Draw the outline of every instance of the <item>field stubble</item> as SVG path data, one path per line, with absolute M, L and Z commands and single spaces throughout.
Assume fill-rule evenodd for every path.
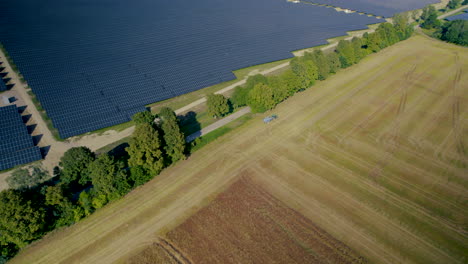
M 187 160 L 166 170 L 154 180 L 129 194 L 125 199 L 112 203 L 73 227 L 52 234 L 22 252 L 12 263 L 51 262 L 75 263 L 79 262 L 98 263 L 122 262 L 146 249 L 162 237 L 176 238 L 177 233 L 192 221 L 190 217 L 206 205 L 210 208 L 210 201 L 239 178 L 240 172 L 247 170 L 263 189 L 294 210 L 371 262 L 388 263 L 461 263 L 468 261 L 468 215 L 468 176 L 467 171 L 468 159 L 465 147 L 468 132 L 467 123 L 468 77 L 462 73 L 468 68 L 467 49 L 417 36 L 368 57 L 358 65 L 351 67 L 280 104 L 275 111 L 280 118 L 265 126 L 259 117 L 197 152 Z M 225 239 L 224 234 L 214 232 L 211 239 Z M 238 226 L 250 224 L 239 222 Z

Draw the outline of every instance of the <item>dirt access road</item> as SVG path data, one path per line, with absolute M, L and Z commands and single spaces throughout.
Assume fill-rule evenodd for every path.
M 461 73 L 468 71 L 468 54 L 465 48 L 416 36 L 367 57 L 362 62 L 339 73 L 278 105 L 274 113 L 282 117 L 266 126 L 259 116 L 204 147 L 185 160 L 163 171 L 158 177 L 80 222 L 69 228 L 57 231 L 25 249 L 10 263 L 123 263 L 130 257 L 137 255 L 207 205 L 246 171 L 261 182 L 261 186 L 278 199 L 306 217 L 328 233 L 371 261 L 381 263 L 462 263 L 468 259 L 466 229 L 468 205 L 467 175 L 468 157 L 463 150 L 468 136 L 468 76 Z

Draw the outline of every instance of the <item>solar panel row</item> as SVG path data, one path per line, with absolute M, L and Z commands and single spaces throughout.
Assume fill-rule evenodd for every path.
M 42 156 L 39 148 L 35 146 L 31 136 L 29 134 L 20 114 L 18 112 L 18 108 L 14 105 L 4 107 L 0 107 L 0 170 L 3 170 L 11 168 L 15 166 L 42 159 Z
M 435 0 L 303 0 L 305 1 L 313 3 L 329 5 L 342 8 L 374 15 L 381 16 L 389 18 L 394 16 L 395 14 L 408 11 L 422 8 L 430 4 L 438 3 L 441 1 Z
M 232 70 L 292 57 L 291 51 L 326 44 L 326 39 L 342 35 L 347 31 L 367 28 L 368 24 L 378 23 L 383 20 L 355 14 L 348 15 L 323 7 L 289 3 L 284 0 L 245 0 L 229 1 L 211 0 L 189 1 L 180 0 L 166 1 L 140 0 L 133 1 L 119 0 L 76 0 L 64 1 L 7 0 L 0 10 L 0 38 L 60 134 L 64 138 L 129 121 L 133 113 L 143 110 L 145 105 L 164 100 L 216 84 L 234 79 Z

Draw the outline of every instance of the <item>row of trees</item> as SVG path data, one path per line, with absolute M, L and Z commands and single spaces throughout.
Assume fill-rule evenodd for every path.
M 432 36 L 448 42 L 454 43 L 459 45 L 468 46 L 468 21 L 464 20 L 457 20 L 445 22 L 442 21 L 437 18 L 438 17 L 437 10 L 433 6 L 429 6 L 424 8 L 421 17 L 422 22 L 421 27 L 429 30 L 433 30 Z M 449 2 L 447 8 L 455 9 L 459 7 L 461 1 L 453 0 Z M 468 4 L 467 0 L 462 4 Z
M 63 156 L 54 172 L 55 178 L 46 181 L 47 172 L 37 167 L 15 171 L 8 179 L 11 189 L 0 192 L 0 238 L 1 256 L 0 260 L 12 257 L 18 250 L 52 230 L 64 226 L 70 225 L 89 215 L 109 202 L 117 199 L 128 193 L 132 189 L 147 182 L 160 173 L 162 169 L 177 161 L 185 158 L 185 138 L 179 127 L 177 118 L 174 112 L 168 108 L 162 108 L 157 118 L 158 122 L 154 123 L 155 117 L 149 111 L 136 114 L 133 118 L 136 125 L 135 131 L 124 154 L 115 157 L 106 153 L 97 155 L 86 147 L 80 147 L 69 149 Z
M 317 50 L 312 53 L 307 53 L 303 56 L 293 58 L 290 63 L 290 68 L 280 75 L 268 77 L 261 75 L 257 75 L 249 77 L 245 85 L 236 87 L 231 99 L 234 106 L 238 107 L 247 105 L 251 107 L 254 112 L 264 112 L 273 108 L 279 103 L 283 101 L 297 92 L 304 90 L 313 85 L 316 80 L 325 80 L 330 74 L 334 74 L 341 68 L 346 68 L 357 63 L 368 55 L 379 51 L 402 40 L 409 38 L 413 34 L 413 29 L 409 24 L 407 15 L 401 14 L 395 16 L 393 24 L 389 23 L 380 24 L 374 33 L 365 33 L 361 39 L 356 37 L 349 41 L 345 40 L 341 40 L 338 44 L 334 52 L 327 53 Z

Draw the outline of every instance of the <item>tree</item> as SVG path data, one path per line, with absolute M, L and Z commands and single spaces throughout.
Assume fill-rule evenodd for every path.
M 249 96 L 249 105 L 251 108 L 253 112 L 264 112 L 273 108 L 276 104 L 274 97 L 274 92 L 272 88 L 268 85 L 262 83 L 258 83 L 260 84 L 255 85 L 253 89 L 250 91 Z
M 221 117 L 229 112 L 229 106 L 228 101 L 223 95 L 219 94 L 209 94 L 207 98 L 208 113 L 215 118 Z
M 468 5 L 468 0 L 463 0 L 465 1 L 461 4 L 464 5 Z
M 126 171 L 124 170 L 124 166 L 123 162 L 119 161 L 115 161 L 113 157 L 107 154 L 102 154 L 89 165 L 89 173 L 94 190 L 98 196 L 102 194 L 106 196 L 108 200 L 114 200 L 126 194 L 130 189 L 130 185 L 128 184 Z
M 408 13 L 398 13 L 400 14 L 396 14 L 393 18 L 393 24 L 396 32 L 399 38 L 399 40 L 404 40 L 410 37 L 413 32 L 413 27 L 410 26 L 409 23 Z
M 249 77 L 248 78 L 246 82 L 245 87 L 246 88 L 250 91 L 256 85 L 260 83 L 267 84 L 268 84 L 268 78 L 261 74 L 257 74 Z
M 269 86 L 272 88 L 273 92 L 273 98 L 275 102 L 275 105 L 281 102 L 286 99 L 289 95 L 289 93 L 286 81 L 281 77 L 283 76 L 273 76 L 269 78 Z
M 451 9 L 455 9 L 459 7 L 461 4 L 461 0 L 450 0 L 447 5 L 447 8 Z
M 163 167 L 164 163 L 164 159 L 163 154 L 161 150 L 161 144 L 158 131 L 155 128 L 148 124 L 142 124 L 137 126 L 134 132 L 133 137 L 130 141 L 129 146 L 125 149 L 129 155 L 128 163 L 130 167 L 136 166 L 140 166 L 149 174 L 153 176 L 159 174 Z
M 46 214 L 44 209 L 40 206 L 36 199 L 28 199 L 24 192 L 16 190 L 5 190 L 0 193 L 0 245 L 6 245 L 13 244 L 20 248 L 22 248 L 32 241 L 39 238 L 44 234 L 46 226 Z
M 151 174 L 150 174 L 141 166 L 134 166 L 130 168 L 130 181 L 131 179 L 133 181 L 133 185 L 134 187 L 139 186 L 144 184 L 153 178 Z
M 318 49 L 313 52 L 313 59 L 318 70 L 318 79 L 321 80 L 325 80 L 328 76 L 330 72 L 330 66 L 326 56 L 325 55 L 322 51 Z
M 37 186 L 41 183 L 45 181 L 50 177 L 47 172 L 41 168 L 37 166 L 32 166 L 32 167 L 20 169 L 15 170 L 6 180 L 10 188 L 15 189 L 23 189 L 32 188 Z
M 439 28 L 440 26 L 440 22 L 437 17 L 437 12 L 434 6 L 431 5 L 423 9 L 423 13 L 421 17 L 424 21 L 421 25 L 421 27 L 426 29 Z
M 281 75 L 281 79 L 283 80 L 283 84 L 285 89 L 287 92 L 288 96 L 290 96 L 297 92 L 302 88 L 302 84 L 300 79 L 291 69 L 287 70 Z
M 137 125 L 145 123 L 152 124 L 154 120 L 154 116 L 148 111 L 145 111 L 134 114 L 132 117 L 132 119 L 135 123 Z
M 55 223 L 55 227 L 67 226 L 73 224 L 75 221 L 75 212 L 74 214 L 75 207 L 68 197 L 65 196 L 64 188 L 63 184 L 52 186 L 47 186 L 45 194 L 45 205 L 51 206 L 54 210 L 54 214 L 57 218 L 57 221 Z
M 352 45 L 354 50 L 355 58 L 355 63 L 359 62 L 360 60 L 364 58 L 366 54 L 362 48 L 362 42 L 360 38 L 354 37 L 351 42 Z
M 448 22 L 443 28 L 442 31 L 441 39 L 450 42 L 454 43 L 459 45 L 468 46 L 468 21 L 466 20 L 456 20 Z
M 62 157 L 59 164 L 63 168 L 60 177 L 61 182 L 66 184 L 73 183 L 79 183 L 83 185 L 87 183 L 89 180 L 87 168 L 91 162 L 95 160 L 95 155 L 89 148 L 85 147 L 75 147 L 66 151 Z
M 341 40 L 338 44 L 336 49 L 337 53 L 338 53 L 342 68 L 346 68 L 352 65 L 356 62 L 356 59 L 354 49 L 350 42 L 346 40 Z
M 236 107 L 241 107 L 247 105 L 248 97 L 250 90 L 246 88 L 241 86 L 237 86 L 234 90 L 234 91 L 230 99 L 231 99 L 232 104 Z
M 376 33 L 379 34 L 381 40 L 380 44 L 380 48 L 382 49 L 398 42 L 399 38 L 397 33 L 393 25 L 389 23 L 383 23 L 379 25 L 380 26 L 376 29 Z
M 332 53 L 327 54 L 327 58 L 331 73 L 336 73 L 341 67 L 341 63 L 338 54 L 334 52 L 330 52 Z
M 318 79 L 318 71 L 317 67 L 314 63 L 313 61 L 302 58 L 300 58 L 296 57 L 292 59 L 290 63 L 292 71 L 298 76 L 301 82 L 301 89 L 305 89 L 313 85 L 314 81 Z
M 166 107 L 161 110 L 159 116 L 162 122 L 161 127 L 163 132 L 163 136 L 165 143 L 164 149 L 169 159 L 170 158 L 172 163 L 185 158 L 184 152 L 185 150 L 185 139 L 184 135 L 181 131 L 177 121 L 177 117 L 175 113 L 172 109 Z
M 367 45 L 367 49 L 375 53 L 381 50 L 381 43 L 382 41 L 379 34 L 375 33 L 372 33 L 368 35 Z

